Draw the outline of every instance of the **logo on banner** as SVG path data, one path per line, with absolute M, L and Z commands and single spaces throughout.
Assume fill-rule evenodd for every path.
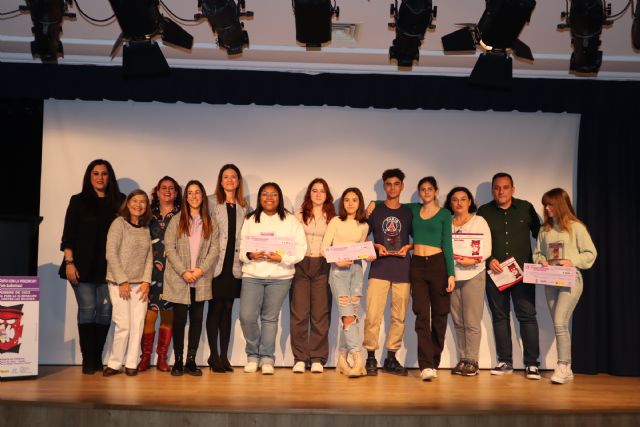
M 19 351 L 23 329 L 22 318 L 24 313 L 22 312 L 23 304 L 10 306 L 4 306 L 0 305 L 0 353 L 12 352 L 17 354 Z

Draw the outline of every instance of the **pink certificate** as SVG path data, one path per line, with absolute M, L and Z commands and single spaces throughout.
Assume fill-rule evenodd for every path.
M 332 246 L 325 249 L 325 255 L 327 262 L 332 263 L 342 261 L 365 259 L 371 256 L 375 257 L 376 256 L 373 244 L 371 241 L 364 242 L 345 245 Z

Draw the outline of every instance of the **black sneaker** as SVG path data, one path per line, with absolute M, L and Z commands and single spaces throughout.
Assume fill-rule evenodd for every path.
M 541 376 L 538 367 L 533 365 L 529 365 L 531 366 L 527 366 L 525 371 L 525 375 L 527 379 L 536 380 L 540 380 Z
M 464 368 L 466 364 L 466 361 L 464 360 L 460 360 L 455 367 L 451 370 L 451 374 L 454 375 L 462 375 L 463 373 Z
M 367 357 L 365 367 L 367 374 L 367 376 L 377 376 L 377 369 L 378 365 L 377 360 L 373 357 Z
M 513 368 L 512 363 L 508 362 L 499 362 L 496 367 L 489 372 L 493 375 L 499 375 L 512 374 L 513 372 Z
M 460 375 L 467 376 L 473 376 L 477 375 L 479 371 L 479 367 L 477 362 L 473 361 L 467 361 L 462 370 L 462 374 Z
M 392 374 L 396 375 L 403 376 L 409 375 L 407 369 L 400 364 L 395 357 L 388 357 L 384 360 L 383 367 L 383 371 Z

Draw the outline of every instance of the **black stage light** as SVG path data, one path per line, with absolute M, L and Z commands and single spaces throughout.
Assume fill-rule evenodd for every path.
M 435 25 L 431 25 L 433 20 L 437 14 L 437 7 L 432 7 L 432 0 L 403 0 L 399 8 L 397 0 L 390 5 L 390 14 L 394 18 L 394 22 L 388 24 L 390 29 L 395 29 L 396 36 L 389 50 L 390 59 L 395 59 L 400 67 L 411 67 L 414 61 L 419 60 L 419 49 L 424 39 L 425 33 L 427 29 L 435 29 Z
M 169 66 L 154 38 L 161 37 L 163 42 L 191 50 L 193 43 L 193 37 L 172 20 L 163 16 L 159 11 L 159 0 L 109 0 L 122 31 L 115 43 L 110 56 L 114 58 L 120 46 L 124 44 L 123 53 L 123 71 L 126 76 L 137 76 L 165 74 L 169 72 Z
M 566 22 L 557 26 L 559 30 L 569 28 L 571 32 L 571 41 L 573 50 L 570 61 L 570 70 L 579 73 L 597 73 L 602 63 L 602 51 L 598 50 L 601 44 L 600 37 L 603 26 L 612 24 L 605 19 L 610 13 L 610 5 L 606 5 L 602 0 L 572 0 L 569 11 L 561 13 Z
M 635 11 L 633 16 L 632 31 L 632 43 L 634 48 L 640 50 L 640 2 L 636 1 L 635 7 Z
M 21 12 L 29 11 L 33 24 L 32 31 L 34 35 L 34 39 L 30 47 L 33 58 L 39 58 L 44 63 L 57 63 L 57 59 L 63 56 L 63 46 L 59 36 L 62 32 L 62 22 L 65 17 L 75 19 L 76 15 L 68 12 L 68 6 L 72 4 L 72 0 L 26 0 L 26 6 L 19 6 Z
M 242 53 L 243 47 L 248 46 L 249 42 L 248 32 L 244 30 L 244 24 L 240 22 L 240 17 L 253 17 L 253 12 L 249 11 L 245 11 L 245 0 L 239 0 L 237 5 L 234 0 L 198 0 L 198 6 L 202 12 L 201 14 L 196 14 L 194 18 L 199 19 L 205 17 L 208 19 L 213 31 L 217 33 L 219 47 L 226 49 L 229 55 L 239 54 Z
M 483 50 L 473 69 L 470 79 L 472 83 L 487 86 L 505 88 L 509 87 L 512 74 L 512 61 L 510 54 L 529 60 L 534 60 L 530 47 L 517 38 L 525 25 L 529 21 L 536 4 L 535 0 L 486 0 L 486 8 L 478 24 L 457 24 L 465 27 L 442 37 L 444 52 L 471 51 L 479 47 Z
M 331 42 L 331 20 L 333 16 L 339 17 L 339 9 L 334 0 L 316 0 L 292 0 L 296 29 L 296 40 L 302 44 L 309 48 L 319 48 L 323 43 Z

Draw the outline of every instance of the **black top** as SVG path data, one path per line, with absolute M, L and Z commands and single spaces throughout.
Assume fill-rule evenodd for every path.
M 383 203 L 375 208 L 368 221 L 370 229 L 373 235 L 375 243 L 384 245 L 389 250 L 398 250 L 410 243 L 410 239 L 413 215 L 410 209 L 405 206 L 401 206 L 396 209 L 391 209 Z M 408 253 L 406 257 L 392 256 L 378 257 L 371 265 L 369 277 L 388 281 L 403 283 L 409 283 L 410 279 L 410 256 Z
M 220 275 L 213 279 L 213 295 L 214 299 L 232 299 L 240 297 L 241 283 L 241 279 L 238 279 L 233 276 L 233 267 L 235 250 L 236 234 L 236 213 L 234 204 L 226 203 L 228 223 L 228 235 L 224 261 Z
M 537 238 L 540 227 L 540 220 L 533 206 L 527 201 L 513 198 L 510 207 L 506 209 L 499 208 L 494 200 L 478 208 L 477 214 L 486 220 L 490 228 L 492 240 L 492 249 L 491 258 L 487 259 L 487 264 L 495 257 L 500 263 L 513 256 L 522 268 L 524 263 L 532 263 L 532 252 L 531 237 Z
M 125 195 L 121 193 L 118 203 L 114 205 L 105 198 L 87 196 L 80 193 L 71 197 L 66 213 L 60 250 L 69 249 L 73 251 L 74 264 L 79 274 L 79 281 L 87 283 L 104 283 L 106 279 L 107 264 L 106 259 L 106 246 L 107 234 L 112 221 L 116 218 L 118 209 L 121 203 L 125 199 Z M 60 277 L 66 280 L 66 269 L 63 261 L 59 271 Z

